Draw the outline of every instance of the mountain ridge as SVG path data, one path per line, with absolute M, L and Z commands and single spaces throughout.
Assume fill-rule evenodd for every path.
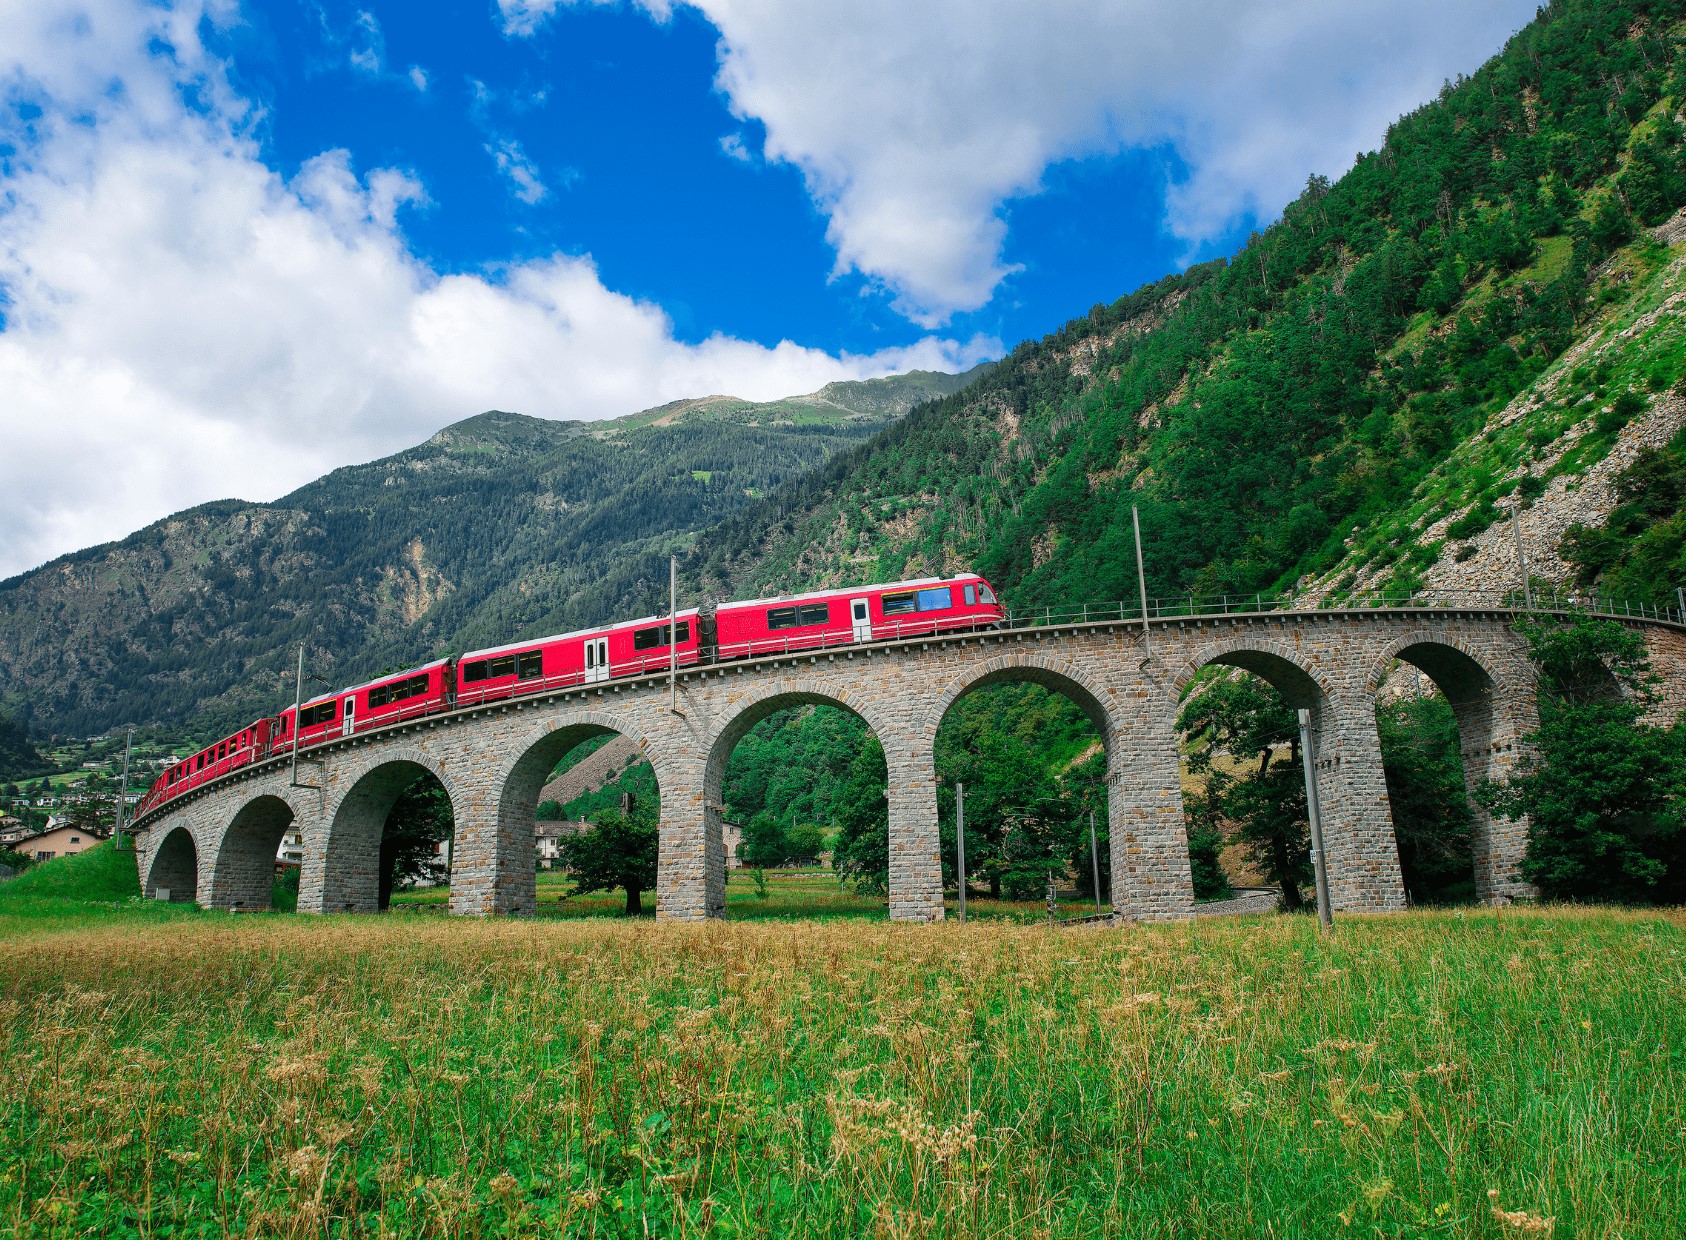
M 710 402 L 663 426 L 629 414 L 604 434 L 600 423 L 554 422 L 496 409 L 454 422 L 415 446 L 371 462 L 341 467 L 269 503 L 219 499 L 172 514 L 120 540 L 74 552 L 0 583 L 0 705 L 44 731 L 84 733 L 130 722 L 223 727 L 273 709 L 289 690 L 293 653 L 301 642 L 311 648 L 312 671 L 329 679 L 418 662 L 427 655 L 611 619 L 657 578 L 665 582 L 667 553 L 684 551 L 699 530 L 894 420 L 928 392 L 956 390 L 968 377 L 925 374 L 865 381 L 803 406 L 801 420 L 785 416 L 790 402 Z

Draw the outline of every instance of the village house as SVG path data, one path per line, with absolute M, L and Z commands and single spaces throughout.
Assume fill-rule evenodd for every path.
M 61 824 L 57 824 L 37 833 L 25 836 L 11 847 L 37 862 L 76 854 L 103 841 L 108 836 L 100 830 Z

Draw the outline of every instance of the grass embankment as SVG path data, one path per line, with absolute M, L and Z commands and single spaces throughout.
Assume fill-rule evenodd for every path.
M 1524 1236 L 1630 1237 L 1686 1235 L 1686 1009 L 1682 923 L 1672 917 L 1602 912 L 1429 913 L 1344 921 L 1327 940 L 1304 917 L 1094 932 L 997 925 L 900 927 L 853 922 L 762 925 L 201 916 L 148 925 L 124 911 L 85 911 L 81 930 L 14 922 L 0 971 L 0 1230 L 20 1235 L 1098 1236 Z
M 0 882 L 0 941 L 8 938 L 26 926 L 33 930 L 86 928 L 91 917 L 121 909 L 127 922 L 169 920 L 199 915 L 195 906 L 141 901 L 134 853 L 116 851 L 108 841 L 78 854 L 35 865 L 11 881 Z

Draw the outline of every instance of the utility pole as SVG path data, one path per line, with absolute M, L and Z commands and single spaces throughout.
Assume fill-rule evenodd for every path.
M 958 916 L 961 923 L 966 921 L 966 902 L 967 882 L 964 847 L 964 793 L 963 784 L 956 783 L 956 829 L 958 888 Z
M 114 847 L 120 847 L 126 816 L 126 800 L 128 792 L 129 771 L 132 746 L 133 726 L 127 727 L 120 788 L 114 821 L 113 838 Z
M 1519 512 L 1520 502 L 1511 506 L 1511 512 L 1513 531 L 1522 582 L 1525 609 L 1531 612 L 1533 608 L 1528 566 L 1520 528 Z
M 299 741 L 302 728 L 301 716 L 303 671 L 305 647 L 301 641 L 298 652 L 295 688 L 295 706 L 292 721 L 292 740 L 290 785 L 296 788 L 300 786 L 297 780 Z
M 677 566 L 676 556 L 670 555 L 670 621 L 668 634 L 670 655 L 670 713 L 677 714 L 676 693 L 677 647 L 678 642 L 677 625 L 677 586 L 676 582 Z
M 1103 911 L 1102 891 L 1098 861 L 1098 848 L 1096 832 L 1094 811 L 1089 811 L 1089 829 L 1095 902 L 1097 914 Z
M 1138 582 L 1142 611 L 1142 623 L 1144 642 L 1144 666 L 1152 657 L 1147 595 L 1145 587 L 1145 571 L 1137 505 L 1132 504 L 1132 519 L 1135 543 L 1135 553 L 1138 572 Z
M 1311 856 L 1314 870 L 1318 916 L 1324 931 L 1332 929 L 1332 918 L 1322 834 L 1319 802 L 1309 710 L 1299 709 L 1298 716 L 1311 838 Z

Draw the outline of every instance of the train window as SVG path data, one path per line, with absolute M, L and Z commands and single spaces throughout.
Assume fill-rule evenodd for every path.
M 374 687 L 368 693 L 369 706 L 373 708 L 390 703 L 393 699 L 394 690 L 402 686 L 387 685 Z
M 487 663 L 483 661 L 462 664 L 462 676 L 464 683 L 476 683 L 487 679 Z
M 824 624 L 829 622 L 830 615 L 829 604 L 823 603 L 814 603 L 801 605 L 769 609 L 767 613 L 767 622 L 769 629 L 774 630 Z
M 991 589 L 986 583 L 980 586 L 980 596 L 983 603 L 987 605 L 992 605 L 997 601 Z
M 536 650 L 521 653 L 516 657 L 518 677 L 523 680 L 533 679 L 542 677 L 542 653 Z
M 918 595 L 918 611 L 923 612 L 953 608 L 952 588 L 946 587 L 937 587 L 919 590 Z
M 968 606 L 976 605 L 977 600 L 976 587 L 971 584 L 966 584 L 963 591 L 965 604 Z
M 670 625 L 665 624 L 634 631 L 634 650 L 638 651 L 668 646 Z M 690 638 L 690 621 L 685 621 L 677 626 L 679 644 L 688 642 Z
M 515 655 L 505 655 L 487 661 L 487 677 L 492 680 L 515 674 Z
M 337 701 L 329 701 L 316 706 L 306 708 L 301 711 L 299 717 L 301 728 L 308 728 L 320 724 L 333 722 L 337 715 Z
M 886 616 L 912 613 L 917 609 L 917 600 L 914 592 L 910 591 L 892 594 L 887 594 L 882 597 L 882 606 L 883 612 Z

